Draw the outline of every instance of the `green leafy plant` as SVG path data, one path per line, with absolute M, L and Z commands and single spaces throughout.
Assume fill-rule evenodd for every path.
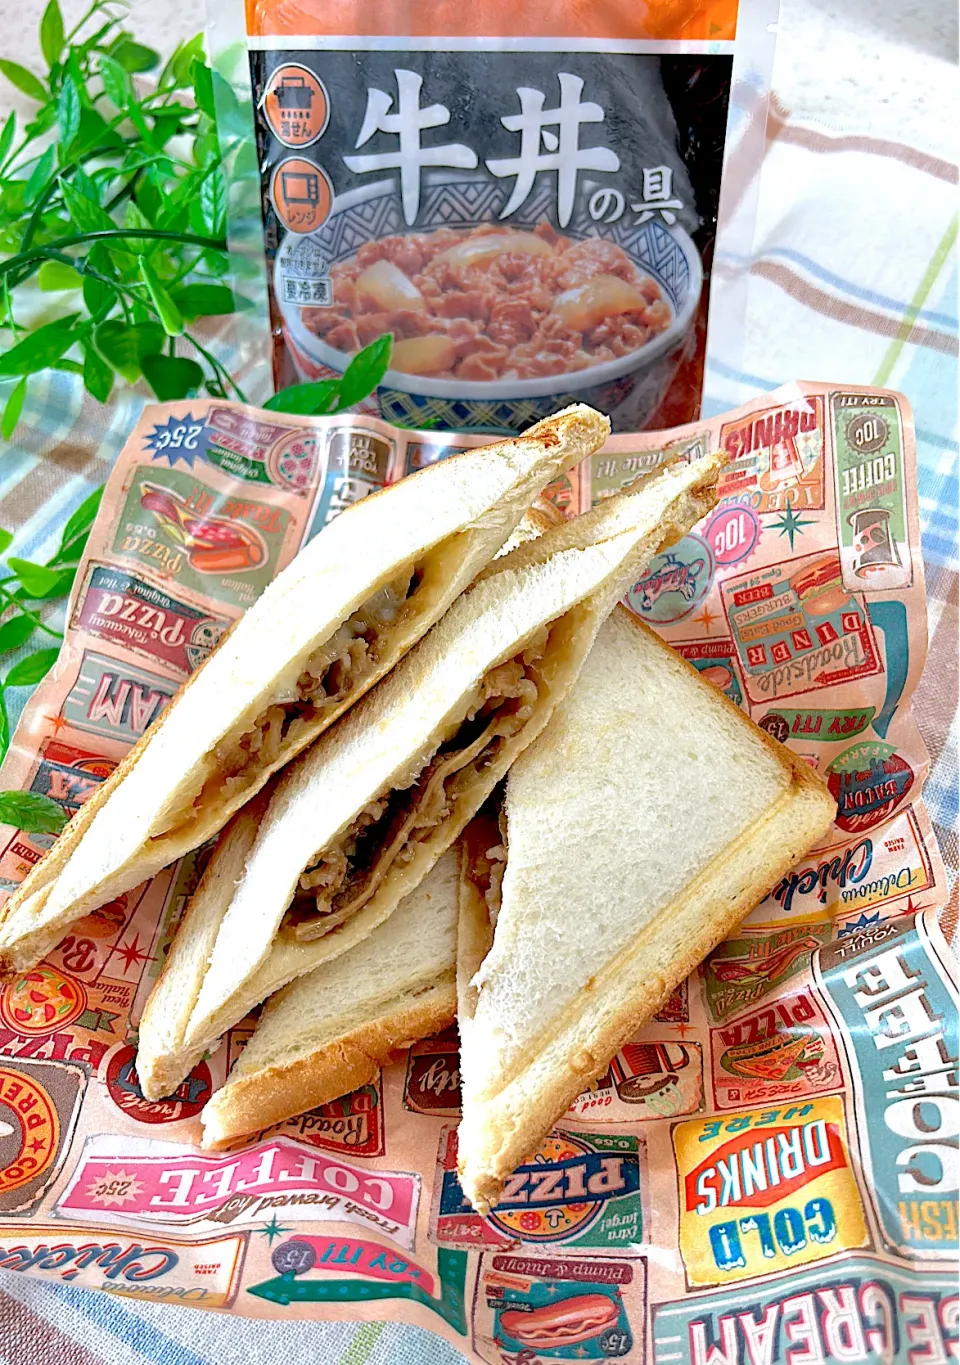
M 0 324 L 9 343 L 0 355 L 0 378 L 14 381 L 5 398 L 0 433 L 8 440 L 20 416 L 31 377 L 50 368 L 80 375 L 88 392 L 105 404 L 116 382 L 135 383 L 142 376 L 159 399 L 184 398 L 198 392 L 245 397 L 224 367 L 190 329 L 197 318 L 234 313 L 244 302 L 225 279 L 231 267 L 226 245 L 226 184 L 221 163 L 245 127 L 229 86 L 205 64 L 201 35 L 180 43 L 162 68 L 158 54 L 132 38 L 109 0 L 95 0 L 79 23 L 67 33 L 57 0 L 49 0 L 40 24 L 40 43 L 48 70 L 41 76 L 12 61 L 0 60 L 0 74 L 38 106 L 21 133 L 12 112 L 0 131 Z M 63 299 L 57 317 L 34 326 L 25 321 L 24 285 Z M 218 136 L 215 95 L 225 113 Z M 154 72 L 147 90 L 137 78 Z
M 0 576 L 0 654 L 21 648 L 36 632 L 45 635 L 47 642 L 14 664 L 0 681 L 0 759 L 11 743 L 7 691 L 39 683 L 56 661 L 63 634 L 44 621 L 39 613 L 44 605 L 68 596 L 102 498 L 103 488 L 95 490 L 68 519 L 55 555 L 42 564 L 15 557 L 7 559 L 8 572 Z M 67 821 L 61 807 L 54 800 L 34 792 L 0 791 L 0 820 L 31 832 L 58 833 Z M 14 537 L 8 530 L 0 529 L 0 554 L 9 547 Z
M 39 106 L 20 134 L 14 112 L 0 128 L 0 347 L 0 438 L 9 440 L 21 416 L 32 376 L 51 369 L 72 373 L 101 404 L 109 401 L 116 383 L 146 383 L 161 402 L 199 394 L 247 399 L 221 362 L 190 331 L 197 319 L 234 313 L 245 302 L 226 280 L 232 265 L 227 248 L 225 159 L 248 139 L 248 112 L 240 108 L 229 85 L 205 63 L 201 35 L 180 43 L 166 64 L 123 27 L 111 0 L 94 0 L 81 21 L 67 33 L 58 0 L 49 0 L 40 24 L 40 46 L 47 68 L 43 77 L 10 60 L 0 59 L 0 74 Z M 69 519 L 58 552 L 43 565 L 11 556 L 0 576 L 0 655 L 20 649 L 37 633 L 47 639 L 0 678 L 0 760 L 11 743 L 7 690 L 39 683 L 55 662 L 62 634 L 43 620 L 42 608 L 68 595 L 104 490 L 98 488 Z M 341 377 L 293 386 L 267 400 L 267 409 L 304 415 L 327 415 L 350 409 L 376 388 L 389 366 L 393 337 L 385 334 L 359 352 Z M 57 833 L 67 820 L 57 802 L 33 792 L 0 791 L 0 820 L 31 832 Z M 63 298 L 58 316 L 30 326 L 21 303 L 26 287 Z M 149 92 L 141 93 L 136 77 L 155 72 Z M 10 547 L 13 534 L 0 528 L 0 556 Z M 178 354 L 178 342 L 194 354 Z

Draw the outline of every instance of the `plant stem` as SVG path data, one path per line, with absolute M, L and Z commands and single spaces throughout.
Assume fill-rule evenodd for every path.
M 240 401 L 245 403 L 249 401 L 246 396 L 229 373 L 211 353 L 197 341 L 196 337 L 184 331 L 183 336 L 207 361 L 211 367 L 233 390 Z
M 212 239 L 193 234 L 172 232 L 153 229 L 103 229 L 85 233 L 81 233 L 55 240 L 41 247 L 23 251 L 5 261 L 0 267 L 0 276 L 5 276 L 34 259 L 48 249 L 60 249 L 100 240 L 159 240 L 174 241 L 184 245 L 193 245 L 206 249 L 227 250 L 227 244 L 224 238 Z
M 0 587 L 0 596 L 6 600 L 6 607 L 15 607 L 19 613 L 25 616 L 33 622 L 35 627 L 56 638 L 62 639 L 64 634 L 46 625 L 38 615 L 25 607 L 11 594 L 4 589 Z

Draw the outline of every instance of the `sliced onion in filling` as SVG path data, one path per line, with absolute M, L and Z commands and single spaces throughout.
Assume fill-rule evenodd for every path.
M 440 746 L 408 786 L 390 789 L 364 808 L 336 843 L 321 850 L 300 878 L 297 896 L 285 919 L 285 929 L 300 942 L 322 937 L 361 909 L 375 894 L 394 864 L 408 863 L 415 855 L 417 846 L 448 818 L 459 797 L 495 759 L 505 740 L 517 734 L 531 718 L 543 684 L 536 666 L 546 650 L 549 628 L 544 626 L 519 655 L 490 670 L 483 677 L 452 737 Z

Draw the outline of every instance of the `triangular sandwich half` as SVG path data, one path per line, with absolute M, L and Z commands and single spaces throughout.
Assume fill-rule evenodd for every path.
M 225 1083 L 202 1111 L 204 1148 L 222 1147 L 370 1082 L 394 1052 L 453 1023 L 456 1009 L 455 981 L 458 862 L 455 850 L 447 850 L 416 889 L 401 901 L 393 915 L 350 951 L 294 982 L 267 1001 L 256 1029 Z
M 459 1000 L 463 1117 L 459 1132 L 459 1178 L 467 1197 L 480 1212 L 494 1206 L 507 1176 L 530 1155 L 579 1093 L 605 1071 L 614 1053 L 830 826 L 836 808 L 823 783 L 802 761 L 770 738 L 653 633 L 620 607 L 602 626 L 578 681 L 539 738 L 518 757 L 507 778 L 502 818 L 506 843 L 483 832 L 479 846 L 468 830 L 461 893 Z
M 609 431 L 608 419 L 580 404 L 534 426 L 527 433 L 447 459 L 355 504 L 323 530 L 267 588 L 111 775 L 69 823 L 60 838 L 0 910 L 0 972 L 33 966 L 78 918 L 133 887 L 208 839 L 281 768 L 348 709 L 422 637 L 504 544 L 542 487 L 599 447 Z
M 679 537 L 716 502 L 715 485 L 725 457 L 712 455 L 692 465 L 677 464 L 495 562 L 397 668 L 280 776 L 229 909 L 225 914 L 184 1042 L 188 1048 L 207 1047 L 251 1008 L 295 977 L 353 947 L 385 919 L 458 836 L 521 750 L 535 738 L 575 679 L 602 620 L 656 552 Z

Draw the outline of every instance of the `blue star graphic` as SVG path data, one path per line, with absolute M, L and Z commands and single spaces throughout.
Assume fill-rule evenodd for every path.
M 204 418 L 189 413 L 170 417 L 166 422 L 155 424 L 151 432 L 145 439 L 145 444 L 154 454 L 153 462 L 160 463 L 166 461 L 172 468 L 179 460 L 192 470 L 195 460 L 205 456 L 207 442 L 204 438 Z
M 849 922 L 844 925 L 838 927 L 838 939 L 841 939 L 873 925 L 880 923 L 880 915 L 878 911 L 874 916 L 868 917 L 862 913 L 857 920 Z
M 795 536 L 803 534 L 803 528 L 816 524 L 814 520 L 801 518 L 794 513 L 793 509 L 788 507 L 781 515 L 779 521 L 772 522 L 772 528 L 778 530 L 780 537 L 788 536 L 791 552 L 794 547 Z

